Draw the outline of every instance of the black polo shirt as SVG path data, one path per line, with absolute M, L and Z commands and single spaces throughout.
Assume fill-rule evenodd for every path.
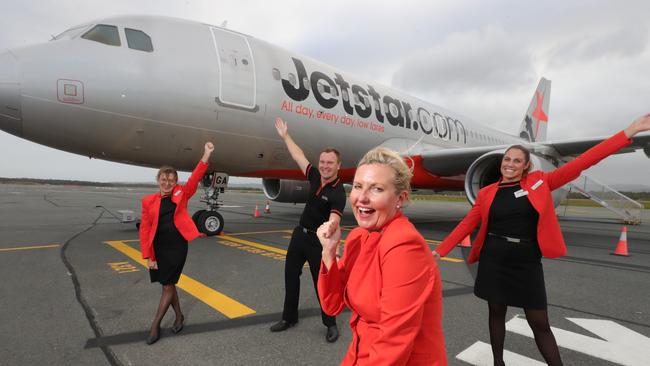
M 344 189 L 339 177 L 323 186 L 321 186 L 321 176 L 318 169 L 309 164 L 305 173 L 310 183 L 309 197 L 307 201 L 300 219 L 300 225 L 306 229 L 315 231 L 321 224 L 329 220 L 330 213 L 334 213 L 341 216 L 345 206 L 346 197 Z

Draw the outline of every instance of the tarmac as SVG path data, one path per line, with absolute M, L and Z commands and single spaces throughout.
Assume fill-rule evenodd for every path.
M 187 322 L 181 333 L 174 335 L 170 330 L 174 317 L 172 309 L 164 319 L 161 340 L 149 347 L 144 342 L 160 297 L 160 284 L 152 284 L 139 254 L 138 233 L 133 223 L 120 223 L 118 210 L 130 210 L 139 215 L 141 197 L 153 191 L 148 189 L 105 188 L 66 186 L 0 184 L 0 275 L 3 281 L 0 291 L 0 365 L 338 365 L 350 343 L 349 311 L 337 317 L 342 337 L 334 344 L 327 343 L 313 286 L 308 270 L 302 276 L 299 325 L 281 333 L 271 333 L 268 328 L 280 319 L 284 294 L 283 265 L 290 234 L 304 206 L 271 202 L 269 215 L 263 211 L 266 200 L 262 194 L 227 191 L 223 196 L 224 235 L 191 241 L 188 258 L 179 287 L 180 302 Z M 611 255 L 618 242 L 623 224 L 614 221 L 603 208 L 569 208 L 560 221 L 569 253 L 560 259 L 543 259 L 549 305 L 549 316 L 565 365 L 649 365 L 650 350 L 650 223 L 628 226 L 629 257 Z M 460 247 L 439 263 L 444 286 L 443 319 L 449 365 L 491 365 L 486 303 L 473 295 L 472 269 L 465 264 Z M 468 211 L 469 203 L 414 201 L 404 211 L 434 249 Z M 520 308 L 510 308 L 507 315 L 506 364 L 536 365 L 544 364 Z M 356 224 L 348 209 L 342 223 L 348 230 Z M 205 208 L 198 200 L 199 192 L 190 203 L 190 212 Z M 260 205 L 261 217 L 253 218 L 254 205 Z

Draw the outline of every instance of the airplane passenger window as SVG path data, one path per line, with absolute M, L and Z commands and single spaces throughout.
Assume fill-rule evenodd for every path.
M 115 46 L 120 46 L 121 44 L 117 26 L 108 25 L 100 24 L 92 28 L 87 32 L 82 35 L 82 38 L 89 40 L 94 41 L 105 44 Z
M 342 90 L 341 95 L 342 93 L 342 96 L 345 101 L 349 101 L 349 95 L 347 91 L 348 90 Z
M 281 74 L 280 76 L 280 72 L 277 68 L 273 68 L 272 71 L 273 78 L 276 80 L 280 80 Z
M 289 81 L 291 85 L 296 86 L 296 77 L 293 73 L 289 73 L 288 76 L 288 81 Z
M 308 90 L 310 90 L 310 84 L 309 79 L 305 76 L 303 79 L 303 86 Z
M 145 33 L 139 30 L 125 28 L 125 32 L 127 40 L 128 47 L 132 49 L 139 50 L 147 52 L 153 52 L 153 46 L 150 37 Z

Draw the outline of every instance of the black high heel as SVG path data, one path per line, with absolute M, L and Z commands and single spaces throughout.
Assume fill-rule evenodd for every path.
M 152 336 L 151 334 L 148 335 L 146 339 L 146 343 L 147 345 L 151 345 L 157 342 L 160 338 L 160 327 L 158 327 L 158 330 L 156 334 Z
M 181 321 L 180 325 L 173 325 L 171 328 L 172 332 L 175 334 L 179 333 L 183 328 L 184 324 L 184 315 L 181 315 Z

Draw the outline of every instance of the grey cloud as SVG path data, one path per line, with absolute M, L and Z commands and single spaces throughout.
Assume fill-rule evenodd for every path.
M 568 39 L 567 41 L 561 42 L 550 50 L 548 57 L 551 66 L 561 67 L 567 63 L 578 63 L 588 61 L 592 61 L 606 57 L 623 58 L 639 56 L 646 51 L 648 44 L 648 28 L 642 24 L 629 25 L 600 34 L 581 35 L 577 35 L 578 38 Z
M 497 85 L 502 88 L 515 87 L 533 78 L 532 55 L 527 46 L 522 40 L 498 27 L 487 27 L 479 30 L 452 34 L 440 43 L 416 53 L 406 61 L 393 75 L 393 85 L 403 89 L 426 93 L 434 90 L 452 92 L 471 89 L 487 91 Z

